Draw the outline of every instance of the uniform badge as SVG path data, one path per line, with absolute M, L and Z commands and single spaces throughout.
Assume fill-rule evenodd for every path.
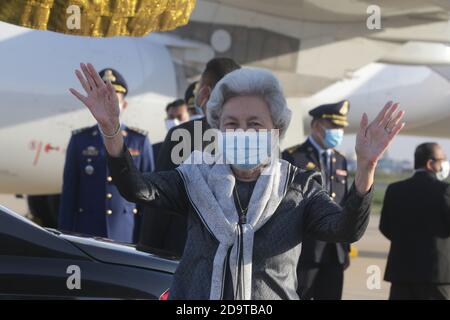
M 316 166 L 313 162 L 309 162 L 306 166 L 307 171 L 308 170 L 312 170 L 316 168 Z
M 336 169 L 336 175 L 345 176 L 345 178 L 348 174 L 346 170 Z
M 112 70 L 108 69 L 109 70 L 106 70 L 102 79 L 106 82 L 107 81 L 114 82 L 116 81 L 116 77 L 114 75 Z
M 99 154 L 99 150 L 93 146 L 90 146 L 88 147 L 82 151 L 82 154 L 85 156 L 98 156 Z
M 94 172 L 95 171 L 93 166 L 91 165 L 87 165 L 85 168 L 85 173 L 88 175 L 92 175 Z
M 131 156 L 139 156 L 141 154 L 140 150 L 132 148 L 129 148 L 129 153 L 130 151 Z
M 349 103 L 348 101 L 344 101 L 344 102 L 340 110 L 339 111 L 340 114 L 344 116 L 346 116 L 348 114 L 349 108 Z

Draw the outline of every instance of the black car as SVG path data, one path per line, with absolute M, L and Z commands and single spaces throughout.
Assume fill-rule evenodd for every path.
M 158 299 L 170 286 L 172 278 L 178 263 L 178 259 L 138 251 L 134 246 L 116 243 L 106 239 L 88 237 L 64 233 L 53 229 L 45 229 L 4 207 L 0 205 L 0 298 L 25 299 Z

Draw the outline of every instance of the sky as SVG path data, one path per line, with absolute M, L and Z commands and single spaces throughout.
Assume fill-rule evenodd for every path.
M 398 160 L 408 160 L 413 162 L 413 157 L 416 146 L 422 143 L 427 142 L 436 142 L 442 145 L 448 157 L 450 157 L 450 139 L 441 139 L 426 137 L 404 136 L 401 135 L 396 137 L 396 138 L 390 147 L 388 151 L 389 157 Z M 353 154 L 353 152 L 355 145 L 355 137 L 357 136 L 353 135 L 345 135 L 343 143 L 340 147 L 336 148 L 347 155 Z

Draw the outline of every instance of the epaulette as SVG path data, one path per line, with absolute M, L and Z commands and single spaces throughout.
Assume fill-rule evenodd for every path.
M 85 127 L 73 130 L 72 133 L 72 135 L 74 135 L 87 131 L 92 128 L 90 125 L 89 127 Z
M 293 181 L 296 185 L 295 188 L 299 189 L 301 192 L 305 194 L 308 190 L 311 184 L 315 181 L 319 184 L 323 186 L 323 182 L 321 173 L 313 170 L 310 170 L 298 169 L 295 174 Z
M 296 146 L 290 147 L 285 150 L 285 152 L 289 153 L 287 154 L 292 154 L 297 150 L 298 146 L 297 144 Z
M 148 135 L 148 131 L 143 130 L 135 127 L 127 127 L 127 129 L 133 132 L 141 135 L 146 136 Z

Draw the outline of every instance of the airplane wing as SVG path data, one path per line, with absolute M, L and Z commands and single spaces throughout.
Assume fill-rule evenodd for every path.
M 374 94 L 381 99 L 398 98 L 408 107 L 410 124 L 408 134 L 428 134 L 436 136 L 448 136 L 445 125 L 435 126 L 437 119 L 448 119 L 448 112 L 444 110 L 447 95 L 436 95 L 436 87 L 445 92 L 450 83 L 450 51 L 447 45 L 450 39 L 449 2 L 443 0 L 247 0 L 198 0 L 189 25 L 174 31 L 177 36 L 195 41 L 210 47 L 216 56 L 229 56 L 244 65 L 271 69 L 281 81 L 286 95 L 293 106 L 302 106 L 294 109 L 296 118 L 292 123 L 300 123 L 309 108 L 326 101 L 347 98 L 355 100 L 354 109 L 357 115 L 361 112 L 375 110 L 381 102 L 373 98 Z M 430 104 L 435 112 L 427 114 L 423 109 L 423 103 L 414 95 L 401 93 L 404 83 L 423 91 L 425 87 L 436 100 Z M 378 9 L 380 26 L 369 27 L 370 18 L 377 14 Z M 188 68 L 185 74 L 194 76 L 196 68 Z M 376 81 L 382 81 L 382 85 L 374 91 Z M 398 74 L 405 72 L 403 80 L 398 80 Z M 357 105 L 364 106 L 364 110 L 356 110 Z M 358 121 L 354 119 L 353 123 L 357 125 Z
M 288 19 L 322 23 L 341 22 L 362 21 L 367 18 L 367 8 L 373 5 L 377 5 L 382 8 L 384 18 L 389 18 L 411 14 L 426 14 L 439 12 L 443 9 L 437 4 L 444 5 L 448 3 L 444 1 L 408 0 L 409 1 L 396 0 L 361 0 L 359 1 L 349 0 L 279 0 L 275 1 L 271 0 L 206 0 L 218 4 L 247 10 L 267 15 Z
M 356 71 L 372 62 L 395 63 L 418 65 L 435 65 L 450 60 L 450 52 L 437 52 L 441 47 L 427 43 L 447 43 L 450 35 L 448 1 L 438 0 L 283 0 L 197 0 L 197 6 L 188 25 L 175 31 L 175 34 L 210 46 L 217 56 L 221 55 L 231 57 L 245 65 L 269 68 L 281 78 L 289 96 L 302 97 L 310 96 L 336 82 L 351 78 Z M 374 5 L 380 9 L 380 28 L 370 29 L 367 22 L 375 10 Z M 411 54 L 410 47 L 420 48 L 420 53 Z

